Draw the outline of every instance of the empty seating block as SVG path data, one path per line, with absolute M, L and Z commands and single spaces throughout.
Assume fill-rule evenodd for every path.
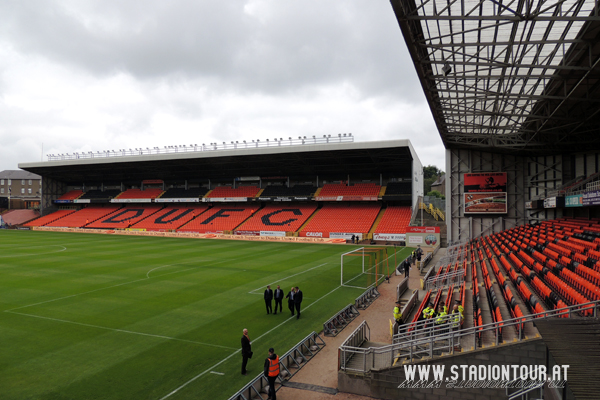
M 35 227 L 44 226 L 48 224 L 58 220 L 66 216 L 75 212 L 75 210 L 58 210 L 58 211 L 36 219 L 23 225 L 29 227 Z
M 348 186 L 345 184 L 325 184 L 319 193 L 319 197 L 359 196 L 377 197 L 379 194 L 382 187 L 374 183 L 358 183 Z
M 81 228 L 119 209 L 122 206 L 114 205 L 108 205 L 106 206 L 90 206 L 68 215 L 63 218 L 47 224 L 44 226 Z
M 196 188 L 191 188 L 187 189 L 181 188 L 173 188 L 169 189 L 160 197 L 163 199 L 168 199 L 166 198 L 175 199 L 198 198 L 205 196 L 209 189 L 202 187 L 198 187 Z
M 156 231 L 175 230 L 200 215 L 208 209 L 208 206 L 204 205 L 195 205 L 180 204 L 176 205 L 170 205 L 133 226 L 133 228 L 140 229 L 144 229 L 150 231 Z
M 131 227 L 140 221 L 155 213 L 163 207 L 161 205 L 148 204 L 144 205 L 130 205 L 118 210 L 107 216 L 99 219 L 94 222 L 86 226 L 90 228 L 110 229 L 121 228 L 129 228 Z
M 316 204 L 291 204 L 287 205 L 275 204 L 269 204 L 258 212 L 250 219 L 237 229 L 239 231 L 279 231 L 294 232 L 300 228 L 303 224 L 317 208 Z
M 321 232 L 323 237 L 329 237 L 329 233 L 367 233 L 371 228 L 380 209 L 380 204 L 348 204 L 328 203 L 323 206 L 301 231 L 300 236 L 316 236 L 312 233 Z
M 83 193 L 83 191 L 81 190 L 72 190 L 68 192 L 59 197 L 57 200 L 74 200 L 80 197 Z
M 139 190 L 141 189 L 129 189 L 121 193 L 117 198 L 120 199 L 153 199 L 159 197 L 163 193 L 163 189 L 150 188 L 152 189 Z
M 256 211 L 258 207 L 254 205 L 240 205 L 222 204 L 214 207 L 205 212 L 201 216 L 194 219 L 185 225 L 178 229 L 178 232 L 221 233 L 234 230 L 239 225 L 248 218 Z
M 256 186 L 241 186 L 234 188 L 227 186 L 220 186 L 211 191 L 206 197 L 209 198 L 250 198 L 254 197 L 259 193 L 260 189 Z
M 406 227 L 409 226 L 412 214 L 411 211 L 411 207 L 393 206 L 389 206 L 385 211 L 381 220 L 376 228 L 375 233 L 406 233 Z

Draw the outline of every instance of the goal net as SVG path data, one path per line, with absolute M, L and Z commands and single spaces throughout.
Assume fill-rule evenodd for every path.
M 381 247 L 362 247 L 341 255 L 341 285 L 344 286 L 365 289 L 370 287 L 379 285 L 389 274 L 389 264 L 392 263 L 392 271 L 394 268 L 394 258 L 395 248 Z

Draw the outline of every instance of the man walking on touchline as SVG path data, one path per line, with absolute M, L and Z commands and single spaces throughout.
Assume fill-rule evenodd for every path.
M 297 314 L 297 320 L 298 318 L 299 320 L 300 316 L 301 303 L 303 299 L 303 295 L 302 291 L 300 291 L 298 287 L 295 287 L 294 300 L 295 309 Z

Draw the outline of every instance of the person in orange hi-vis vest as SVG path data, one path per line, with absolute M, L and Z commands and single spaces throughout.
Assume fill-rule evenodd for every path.
M 279 375 L 280 371 L 279 358 L 275 353 L 273 348 L 269 348 L 268 352 L 269 356 L 266 358 L 264 368 L 264 375 L 267 379 L 269 383 L 268 400 L 276 400 L 276 396 L 275 383 L 276 379 Z

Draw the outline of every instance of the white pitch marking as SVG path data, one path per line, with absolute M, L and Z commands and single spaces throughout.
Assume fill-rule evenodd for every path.
M 216 364 L 210 367 L 186 382 L 165 396 L 159 400 L 164 400 L 168 398 L 182 389 L 188 385 L 214 369 L 235 355 L 240 354 L 240 350 L 237 350 L 231 354 L 227 357 Z M 275 327 L 256 338 L 253 342 L 260 339 L 274 330 L 280 327 L 294 318 L 293 315 Z M 338 286 L 306 307 L 305 306 L 305 310 L 309 308 L 316 303 L 330 294 L 342 287 L 343 286 Z
M 13 309 L 5 310 L 5 312 L 12 312 L 12 311 L 30 307 L 34 306 L 48 303 L 78 296 L 92 293 L 113 288 L 130 284 L 151 279 L 148 277 L 142 278 L 137 280 L 131 281 L 126 282 L 110 286 L 89 291 L 75 294 L 45 301 L 27 305 L 14 308 Z M 184 272 L 195 268 L 188 268 L 190 269 L 181 270 L 167 273 L 156 276 L 159 277 L 164 276 L 176 273 Z
M 210 371 L 211 374 L 222 375 L 226 375 L 223 373 L 214 371 Z
M 259 290 L 261 290 L 268 285 L 272 285 L 274 284 L 282 281 L 310 271 L 328 264 L 328 262 L 306 270 L 283 278 L 273 282 L 262 286 L 247 293 L 252 294 L 263 294 L 261 293 L 253 293 Z
M 213 344 L 177 338 L 166 336 L 133 331 L 121 329 L 112 328 L 101 326 L 89 324 L 66 320 L 48 317 L 41 316 L 32 314 L 22 313 L 11 311 L 5 311 L 13 314 L 36 318 L 48 320 L 58 322 L 71 324 L 100 329 L 116 332 L 145 336 L 189 343 L 220 348 L 230 350 L 234 350 L 234 348 Z
M 10 258 L 21 257 L 34 256 L 48 254 L 52 254 L 62 252 L 67 250 L 68 249 L 64 246 L 60 245 L 47 245 L 43 246 L 39 246 L 23 247 L 20 249 L 27 249 L 39 247 L 61 247 L 63 248 L 57 251 L 46 252 L 33 254 L 9 255 L 4 255 L 0 256 L 0 258 Z

